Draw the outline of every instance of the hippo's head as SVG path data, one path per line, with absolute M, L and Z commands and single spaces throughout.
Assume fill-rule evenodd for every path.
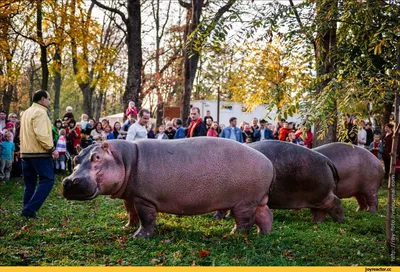
M 63 196 L 68 199 L 73 200 L 88 200 L 93 199 L 99 195 L 110 195 L 118 198 L 123 192 L 126 186 L 127 181 L 125 173 L 125 167 L 123 161 L 122 153 L 118 145 L 110 142 L 103 142 L 103 143 L 90 146 L 81 151 L 79 155 L 74 158 L 74 172 L 63 180 Z M 115 140 L 115 142 L 119 142 L 119 140 Z

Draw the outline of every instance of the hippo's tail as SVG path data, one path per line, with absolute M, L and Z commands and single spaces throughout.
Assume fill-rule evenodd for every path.
M 337 169 L 331 160 L 328 159 L 327 163 L 330 168 L 331 168 L 334 178 L 336 187 L 337 187 L 337 185 L 340 180 L 340 179 Z

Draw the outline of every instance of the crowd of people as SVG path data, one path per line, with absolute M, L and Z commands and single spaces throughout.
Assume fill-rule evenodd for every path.
M 133 102 L 130 102 L 125 112 L 127 120 L 123 123 L 117 122 L 111 125 L 107 118 L 97 122 L 86 114 L 82 114 L 79 121 L 75 119 L 72 107 L 68 106 L 62 119 L 56 120 L 52 125 L 48 116 L 50 97 L 48 92 L 40 90 L 34 94 L 32 106 L 21 114 L 21 123 L 18 119 L 18 115 L 14 113 L 7 114 L 0 109 L 0 180 L 8 180 L 13 176 L 24 176 L 25 189 L 24 196 L 24 208 L 21 214 L 27 217 L 37 217 L 36 213 L 48 195 L 54 183 L 54 173 L 64 174 L 67 170 L 72 172 L 72 162 L 74 157 L 84 148 L 94 143 L 107 140 L 120 139 L 131 141 L 146 138 L 157 140 L 170 140 L 202 136 L 227 138 L 244 144 L 267 140 L 275 140 L 286 141 L 312 149 L 313 135 L 309 127 L 289 122 L 283 119 L 275 124 L 270 123 L 263 119 L 253 118 L 251 123 L 242 122 L 237 126 L 237 118 L 231 117 L 227 126 L 218 123 L 211 115 L 209 110 L 202 119 L 199 107 L 192 107 L 187 127 L 183 127 L 183 121 L 179 118 L 170 119 L 166 117 L 158 128 L 154 129 L 154 124 L 150 123 L 150 112 L 145 109 L 138 110 Z M 390 167 L 390 156 L 393 138 L 393 124 L 385 124 L 385 133 L 381 135 L 373 132 L 370 123 L 366 123 L 348 115 L 346 121 L 349 139 L 352 143 L 366 148 L 384 162 L 386 175 L 388 175 Z M 39 176 L 39 186 L 36 185 Z
M 384 125 L 384 131 L 382 134 L 379 129 L 373 130 L 371 122 L 365 122 L 364 120 L 360 120 L 353 116 L 347 113 L 345 123 L 346 121 L 348 140 L 346 141 L 356 145 L 366 148 L 374 154 L 379 160 L 383 160 L 385 172 L 385 177 L 388 178 L 390 170 L 390 165 L 392 149 L 394 134 L 394 126 L 391 122 Z M 400 145 L 398 145 L 397 158 L 400 158 Z

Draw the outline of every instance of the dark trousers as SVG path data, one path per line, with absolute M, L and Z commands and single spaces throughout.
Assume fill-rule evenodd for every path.
M 391 159 L 390 157 L 386 158 L 388 157 L 383 157 L 385 172 L 385 178 L 388 178 L 389 176 L 390 169 Z
M 54 170 L 51 156 L 47 158 L 31 158 L 22 160 L 22 167 L 24 179 L 25 186 L 24 195 L 24 207 L 21 214 L 28 216 L 34 216 L 40 208 L 50 193 L 52 188 L 54 184 Z M 37 187 L 37 178 L 39 175 L 39 184 Z

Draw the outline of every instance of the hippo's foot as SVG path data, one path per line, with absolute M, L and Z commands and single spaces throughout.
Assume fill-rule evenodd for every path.
M 237 233 L 248 233 L 252 227 L 255 223 L 256 217 L 256 208 L 258 207 L 248 207 L 243 204 L 240 206 L 235 206 L 232 210 L 233 215 L 235 219 L 235 226 L 232 232 Z
M 136 209 L 135 210 L 140 220 L 140 226 L 133 236 L 134 238 L 147 237 L 151 236 L 154 232 L 157 212 L 156 209 L 153 204 L 143 199 L 137 198 L 135 200 L 135 205 Z
M 271 233 L 272 229 L 273 214 L 272 213 L 267 205 L 263 206 L 258 206 L 256 210 L 256 215 L 255 224 L 257 225 L 258 229 L 258 234 L 260 235 L 264 235 L 267 233 Z
M 216 219 L 218 219 L 218 220 L 226 218 L 227 214 L 227 211 L 223 210 L 218 210 L 214 215 L 213 217 Z
M 144 228 L 140 227 L 134 234 L 133 237 L 136 238 L 144 238 L 152 236 L 152 235 L 154 232 L 154 227 L 152 228 Z
M 378 197 L 376 192 L 371 194 L 366 195 L 367 202 L 368 204 L 368 211 L 371 212 L 375 212 L 377 210 L 378 206 Z
M 325 221 L 325 217 L 326 213 L 323 211 L 319 209 L 313 208 L 311 208 L 311 212 L 313 216 L 313 223 L 323 222 Z
M 364 195 L 360 194 L 358 195 L 356 195 L 355 198 L 356 198 L 358 203 L 357 212 L 360 211 L 368 211 L 369 209 L 369 208 L 366 197 Z
M 126 210 L 128 214 L 129 218 L 129 222 L 124 226 L 126 227 L 140 226 L 140 220 L 137 213 L 136 208 L 133 202 L 124 200 L 123 202 Z

